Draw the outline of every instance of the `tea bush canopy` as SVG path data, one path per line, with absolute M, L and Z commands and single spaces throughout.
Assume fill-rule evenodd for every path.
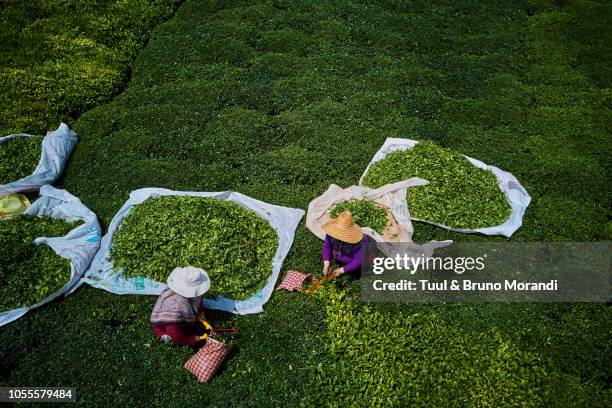
M 33 173 L 39 163 L 42 151 L 42 143 L 43 137 L 20 137 L 10 138 L 6 141 L 0 143 L 0 185 L 10 183 L 21 179 L 28 176 Z
M 107 225 L 133 189 L 154 186 L 186 191 L 237 191 L 266 202 L 304 209 L 331 184 L 355 186 L 367 163 L 388 136 L 426 140 L 514 173 L 533 198 L 520 229 L 510 239 L 517 241 L 606 241 L 612 238 L 609 216 L 610 156 L 611 2 L 582 0 L 513 2 L 453 0 L 392 2 L 310 1 L 184 1 L 171 19 L 145 34 L 152 39 L 134 60 L 129 81 L 121 94 L 79 116 L 73 126 L 80 140 L 60 184 L 79 197 Z M 262 314 L 234 317 L 212 312 L 209 319 L 219 327 L 235 322 L 242 335 L 235 340 L 239 350 L 210 384 L 199 385 L 182 368 L 190 350 L 167 348 L 154 340 L 147 322 L 155 297 L 119 296 L 86 287 L 0 329 L 0 385 L 77 386 L 83 405 L 240 406 L 294 406 L 328 397 L 350 404 L 355 393 L 389 405 L 436 402 L 434 391 L 463 402 L 560 406 L 608 406 L 610 308 L 597 304 L 373 304 L 366 310 L 352 284 L 326 299 L 276 291 Z M 283 268 L 315 273 L 321 270 L 321 242 L 301 224 Z M 454 233 L 416 222 L 414 240 L 497 241 L 505 238 Z M 352 365 L 369 368 L 362 376 L 335 377 Z M 25 116 L 14 114 L 9 123 L 24 131 Z M 406 392 L 399 396 L 386 393 L 396 385 Z M 466 387 L 465 368 L 477 381 Z M 366 333 L 358 332 L 357 323 L 367 324 Z M 368 398 L 355 402 L 366 407 Z
M 158 0 L 153 2 L 145 0 L 126 1 L 120 0 L 89 1 L 67 0 L 43 0 L 35 1 L 3 0 L 0 10 L 0 95 L 0 135 L 15 133 L 41 134 L 45 128 L 56 128 L 61 121 L 71 124 L 80 114 L 97 105 L 108 101 L 121 90 L 129 78 L 129 68 L 139 49 L 146 43 L 153 28 L 172 14 L 180 0 Z

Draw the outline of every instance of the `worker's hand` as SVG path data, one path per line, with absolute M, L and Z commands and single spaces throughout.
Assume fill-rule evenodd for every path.
M 208 334 L 206 333 L 200 336 L 196 336 L 197 340 L 197 341 L 201 341 L 206 339 L 208 336 Z
M 323 274 L 326 275 L 331 272 L 330 263 L 329 261 L 324 261 L 323 270 Z
M 345 273 L 343 267 L 342 267 L 335 269 L 333 272 L 333 276 L 336 277 L 337 277 Z

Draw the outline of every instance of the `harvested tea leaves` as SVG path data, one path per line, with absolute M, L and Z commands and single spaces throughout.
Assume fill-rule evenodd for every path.
M 46 217 L 39 218 L 28 214 L 6 220 L 0 221 L 0 282 L 0 312 L 6 311 L 35 304 L 63 287 L 71 278 L 70 260 L 60 257 L 48 245 L 36 245 L 32 242 L 39 237 L 53 237 L 64 236 L 81 222 L 68 223 L 62 220 Z
M 7 141 L 0 143 L 0 185 L 16 181 L 28 176 L 34 172 L 40 160 L 42 149 L 42 137 L 38 136 L 20 137 L 10 139 Z
M 494 226 L 504 223 L 511 214 L 511 208 L 505 196 L 499 187 L 495 175 L 490 171 L 476 167 L 464 156 L 449 149 L 439 147 L 428 141 L 421 141 L 413 148 L 403 151 L 397 151 L 387 154 L 384 159 L 373 164 L 363 180 L 363 185 L 374 188 L 414 177 L 418 177 L 428 180 L 430 184 L 409 189 L 407 198 L 411 215 L 416 218 L 456 228 L 473 229 Z
M 351 211 L 353 222 L 361 227 L 369 227 L 378 233 L 382 234 L 387 225 L 388 221 L 387 213 L 385 209 L 369 200 L 365 199 L 355 200 L 346 201 L 335 206 L 330 213 L 331 218 L 333 219 L 337 218 L 339 214 L 345 211 Z
M 264 286 L 272 270 L 272 261 L 277 249 L 277 235 L 269 223 L 254 212 L 232 202 L 211 198 L 188 196 L 166 196 L 148 200 L 132 208 L 114 235 L 110 256 L 116 270 L 122 269 L 126 278 L 142 276 L 165 283 L 168 276 L 175 267 L 192 266 L 203 268 L 209 274 L 211 281 L 210 297 L 219 295 L 240 300 L 248 298 Z

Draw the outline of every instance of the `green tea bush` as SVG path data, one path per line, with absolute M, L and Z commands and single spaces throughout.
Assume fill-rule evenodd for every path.
M 324 347 L 324 357 L 318 356 L 312 372 L 311 386 L 314 392 L 307 394 L 311 406 L 323 405 L 337 407 L 406 406 L 542 406 L 542 387 L 546 379 L 545 366 L 536 352 L 514 344 L 494 328 L 472 334 L 438 317 L 433 313 L 419 313 L 407 311 L 386 312 L 358 304 L 352 296 L 330 285 L 315 294 L 326 303 L 327 340 Z
M 23 132 L 39 134 L 46 128 L 55 128 L 61 120 L 70 123 L 85 110 L 107 101 L 123 87 L 128 77 L 128 69 L 137 52 L 146 42 L 155 25 L 172 15 L 180 0 L 135 1 L 107 0 L 85 2 L 77 0 L 46 0 L 36 1 L 4 0 L 0 9 L 0 94 L 0 134 Z
M 79 222 L 68 223 L 62 220 L 46 217 L 39 218 L 34 216 L 22 215 L 8 220 L 0 221 L 0 280 L 0 312 L 35 304 L 61 288 L 67 283 L 71 276 L 70 261 L 59 256 L 47 245 L 36 245 L 32 242 L 39 237 L 48 237 L 63 236 L 77 226 Z
M 387 213 L 385 209 L 369 200 L 365 199 L 355 200 L 346 201 L 335 206 L 333 208 L 330 214 L 331 218 L 334 219 L 341 213 L 345 211 L 351 211 L 353 222 L 362 227 L 369 227 L 371 228 L 380 234 L 382 234 L 388 222 Z
M 237 339 L 239 349 L 229 357 L 221 370 L 210 383 L 201 384 L 182 366 L 194 353 L 187 347 L 169 347 L 154 338 L 148 319 L 156 300 L 155 296 L 120 296 L 84 285 L 71 295 L 0 328 L 0 355 L 7 358 L 0 359 L 0 385 L 5 386 L 23 384 L 45 384 L 56 387 L 78 384 L 80 400 L 85 406 L 131 406 L 176 407 L 184 405 L 206 407 L 217 407 L 227 405 L 244 406 L 246 401 L 252 406 L 299 406 L 309 379 L 308 352 L 319 347 L 315 328 L 322 323 L 321 306 L 315 299 L 283 291 L 276 292 L 262 313 L 254 315 L 237 315 L 211 310 L 206 311 L 207 318 L 214 327 L 229 327 L 233 322 L 242 334 Z M 70 360 L 71 364 L 58 364 L 59 359 Z M 72 333 L 60 341 L 61 333 Z M 226 343 L 232 339 L 217 337 Z M 73 350 L 81 348 L 77 356 Z
M 217 199 L 188 196 L 166 196 L 145 201 L 133 208 L 114 234 L 111 255 L 115 269 L 123 269 L 125 277 L 145 276 L 164 283 L 173 268 L 191 265 L 205 269 L 211 278 L 210 296 L 221 295 L 235 299 L 246 299 L 263 287 L 272 269 L 272 260 L 277 250 L 277 236 L 270 224 L 255 213 L 232 202 Z
M 67 167 L 64 185 L 87 204 L 106 225 L 135 188 L 158 186 L 191 191 L 238 191 L 268 202 L 304 209 L 331 184 L 353 185 L 387 136 L 427 139 L 513 172 L 534 198 L 512 240 L 612 240 L 609 218 L 609 174 L 610 62 L 611 2 L 574 0 L 513 2 L 458 0 L 393 2 L 317 1 L 282 0 L 238 2 L 186 0 L 171 20 L 163 24 L 135 61 L 129 87 L 109 103 L 86 112 L 73 124 L 81 140 Z M 239 351 L 210 384 L 199 384 L 181 368 L 191 351 L 164 347 L 154 341 L 147 322 L 155 297 L 119 296 L 84 286 L 72 295 L 0 328 L 0 385 L 42 384 L 79 387 L 79 401 L 86 406 L 297 406 L 320 388 L 311 386 L 303 357 L 315 351 L 312 364 L 325 368 L 324 383 L 339 384 L 322 344 L 329 339 L 320 304 L 314 298 L 276 291 L 261 314 L 236 317 L 242 335 L 238 341 Z M 390 321 L 409 317 L 410 333 L 397 323 L 369 336 L 390 350 L 396 350 L 383 339 L 405 342 L 394 333 L 424 339 L 419 330 L 431 330 L 422 350 L 408 342 L 410 354 L 423 364 L 416 368 L 393 353 L 370 361 L 373 369 L 401 360 L 418 375 L 419 395 L 437 386 L 437 378 L 444 378 L 449 358 L 429 359 L 446 350 L 447 333 L 454 343 L 464 344 L 463 334 L 489 352 L 495 351 L 492 330 L 497 330 L 513 356 L 517 348 L 551 363 L 545 369 L 555 396 L 539 406 L 609 407 L 609 333 L 612 311 L 601 304 L 440 304 L 370 305 Z M 306 272 L 319 270 L 321 242 L 301 224 L 285 266 Z M 460 234 L 420 223 L 415 232 L 415 240 L 489 241 L 507 238 Z M 352 378 L 335 388 L 342 402 L 362 387 Z M 527 392 L 510 381 L 508 405 L 494 399 L 496 406 L 510 406 Z M 497 372 L 486 371 L 498 396 Z M 472 385 L 468 383 L 463 394 L 453 392 L 461 403 Z M 478 391 L 484 389 L 485 375 L 478 375 Z M 487 405 L 483 398 L 461 406 Z M 541 17 L 539 2 L 551 17 Z M 571 56 L 559 66 L 559 54 Z M 500 368 L 505 379 L 513 369 Z M 536 378 L 528 368 L 525 381 Z M 558 18 L 560 11 L 574 18 Z
M 377 188 L 387 184 L 415 177 L 419 177 L 428 180 L 430 184 L 410 189 L 407 195 L 411 215 L 417 218 L 457 228 L 473 229 L 498 225 L 506 221 L 511 212 L 511 208 L 505 196 L 499 187 L 495 175 L 490 171 L 475 167 L 464 156 L 449 149 L 441 148 L 428 141 L 422 141 L 409 150 L 391 152 L 383 159 L 373 164 L 363 180 L 365 186 Z
M 33 173 L 40 160 L 42 149 L 42 138 L 34 136 L 32 137 L 25 137 L 13 138 L 0 144 L 0 185 L 9 183 L 23 178 Z

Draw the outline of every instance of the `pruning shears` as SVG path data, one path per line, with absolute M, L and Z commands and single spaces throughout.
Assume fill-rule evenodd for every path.
M 202 339 L 206 339 L 210 334 L 210 336 L 218 334 L 229 334 L 229 335 L 238 333 L 238 329 L 236 328 L 220 328 L 214 329 L 206 320 L 202 319 L 198 319 L 203 325 L 205 329 L 205 333 L 201 336 L 199 337 Z

